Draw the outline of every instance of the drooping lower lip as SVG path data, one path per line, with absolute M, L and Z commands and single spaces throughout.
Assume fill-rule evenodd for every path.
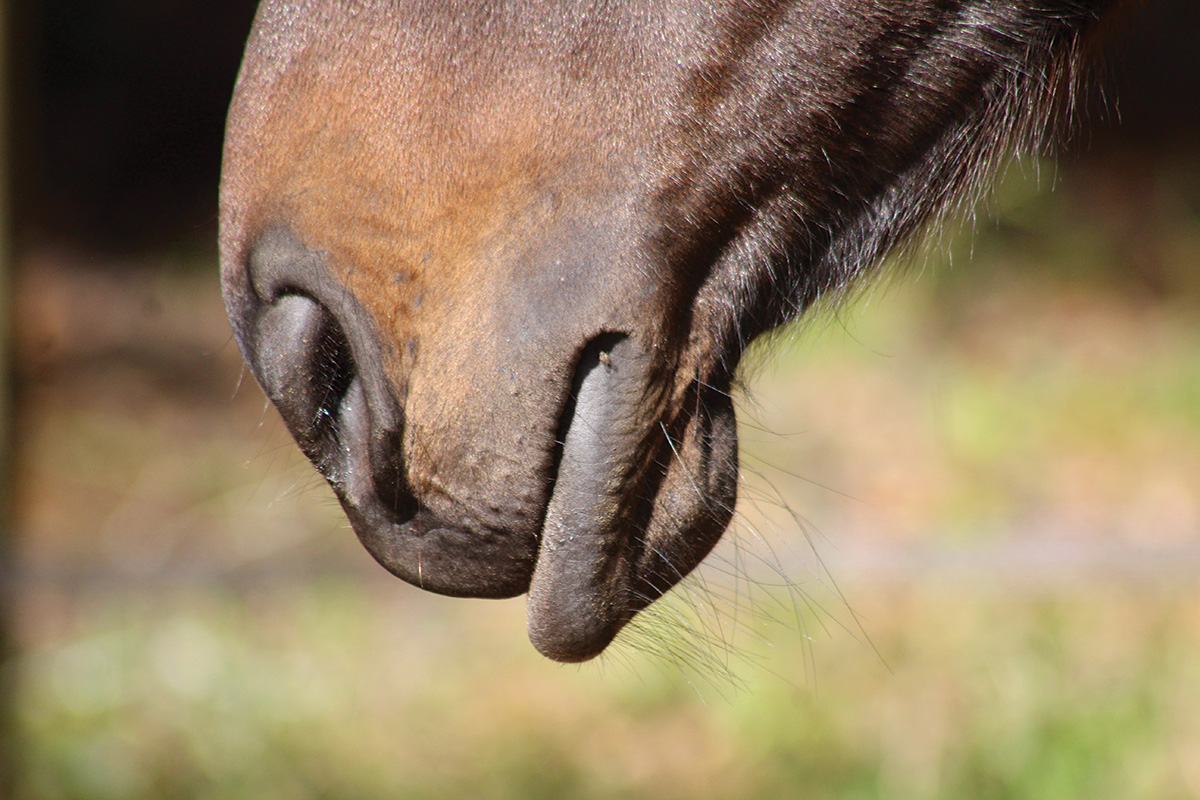
M 587 660 L 603 650 L 633 613 L 629 601 L 632 565 L 630 541 L 634 525 L 629 500 L 633 468 L 645 436 L 642 409 L 645 403 L 647 359 L 629 336 L 607 334 L 594 340 L 583 352 L 576 373 L 574 403 L 566 412 L 561 460 L 543 524 L 539 552 L 530 587 L 527 611 L 528 634 L 533 645 L 548 658 L 569 662 Z

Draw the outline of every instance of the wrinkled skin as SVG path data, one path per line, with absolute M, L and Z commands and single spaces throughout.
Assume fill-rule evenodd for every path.
M 222 190 L 222 281 L 232 324 L 248 363 L 306 454 L 331 483 L 361 541 L 384 567 L 410 583 L 451 596 L 506 597 L 528 592 L 528 634 L 544 655 L 567 662 L 601 653 L 622 625 L 698 565 L 729 525 L 736 494 L 738 444 L 729 384 L 747 342 L 852 280 L 965 188 L 1010 140 L 1043 123 L 1081 34 L 1106 3 L 1099 0 L 937 2 L 621 0 L 606 2 L 385 2 L 381 0 L 265 1 L 259 12 L 230 112 Z

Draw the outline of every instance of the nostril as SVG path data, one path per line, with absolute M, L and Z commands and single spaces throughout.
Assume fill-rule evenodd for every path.
M 287 293 L 278 296 L 264 308 L 258 319 L 254 339 L 254 359 L 261 382 L 303 450 L 328 477 L 335 468 L 330 460 L 338 453 L 339 413 L 342 403 L 356 376 L 356 368 L 351 348 L 346 335 L 334 318 L 320 303 L 303 294 Z
M 403 380 L 396 380 L 385 366 L 382 347 L 374 318 L 328 269 L 328 253 L 308 249 L 286 226 L 266 230 L 252 246 L 241 287 L 230 282 L 225 288 L 235 330 L 251 368 L 303 451 L 346 503 L 370 505 L 399 523 L 415 515 L 417 503 L 407 482 L 403 459 L 404 423 Z
M 316 404 L 310 422 L 315 426 L 327 427 L 335 424 L 337 410 L 356 375 L 355 363 L 347 337 L 330 314 L 321 309 L 320 319 L 314 339 L 306 343 L 309 350 L 309 362 Z

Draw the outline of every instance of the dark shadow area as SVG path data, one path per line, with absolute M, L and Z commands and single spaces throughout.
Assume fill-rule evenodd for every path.
M 1171 151 L 1196 153 L 1200 131 L 1200 50 L 1195 47 L 1195 33 L 1200 27 L 1200 5 L 1186 0 L 1158 0 L 1130 4 L 1107 28 L 1102 46 L 1104 66 L 1096 84 L 1092 111 L 1084 121 L 1086 129 L 1079 145 L 1096 157 L 1107 156 L 1110 150 L 1138 150 L 1150 153 Z
M 224 120 L 233 83 L 256 3 L 250 0 L 213 3 L 206 0 L 43 0 L 18 0 L 13 7 L 15 30 L 10 42 L 16 60 L 14 165 L 17 196 L 15 219 L 21 248 L 49 242 L 101 254 L 129 254 L 182 245 L 209 250 L 215 237 L 216 193 Z

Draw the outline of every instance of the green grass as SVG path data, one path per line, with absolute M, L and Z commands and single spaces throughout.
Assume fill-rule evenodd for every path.
M 332 579 L 310 589 L 256 596 L 181 594 L 149 606 L 135 594 L 76 599 L 75 622 L 67 635 L 24 656 L 25 686 L 19 709 L 28 742 L 27 798 L 382 798 L 386 797 L 927 798 L 1183 798 L 1196 796 L 1200 778 L 1193 756 L 1200 742 L 1200 601 L 1191 590 L 1091 586 L 1057 596 L 1027 597 L 926 585 L 881 592 L 853 591 L 879 657 L 851 637 L 779 637 L 771 649 L 743 641 L 761 665 L 743 667 L 740 686 L 708 682 L 627 656 L 579 669 L 541 662 L 519 638 L 520 604 L 405 608 L 391 589 Z

